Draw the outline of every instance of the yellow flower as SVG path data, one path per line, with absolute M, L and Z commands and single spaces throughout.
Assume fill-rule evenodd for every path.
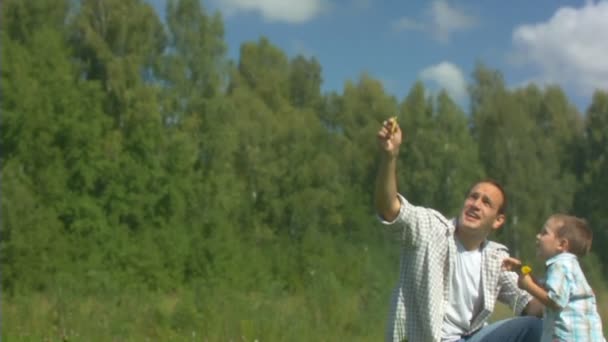
M 522 275 L 526 275 L 532 272 L 532 268 L 529 266 L 525 265 L 521 267 L 521 273 Z
M 397 126 L 397 117 L 395 116 L 390 119 L 391 123 L 391 134 L 394 134 L 396 130 Z

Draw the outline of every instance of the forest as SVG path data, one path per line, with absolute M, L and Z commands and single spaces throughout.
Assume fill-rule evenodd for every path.
M 597 89 L 588 107 L 581 113 L 558 85 L 510 87 L 488 61 L 478 61 L 470 79 L 468 108 L 461 108 L 445 91 L 433 92 L 417 81 L 400 99 L 388 93 L 379 80 L 366 73 L 345 82 L 341 91 L 322 91 L 323 71 L 315 56 L 289 56 L 265 37 L 241 45 L 238 60 L 228 59 L 222 14 L 208 12 L 198 0 L 169 0 L 164 19 L 144 0 L 3 0 L 1 16 L 1 105 L 0 109 L 1 217 L 0 237 L 2 340 L 17 341 L 382 341 L 392 292 L 398 276 L 399 242 L 383 230 L 373 208 L 373 193 L 379 155 L 375 135 L 383 120 L 396 115 L 406 138 L 399 157 L 398 178 L 400 191 L 414 204 L 435 208 L 448 217 L 458 214 L 471 183 L 488 176 L 503 183 L 509 198 L 506 226 L 490 238 L 509 246 L 511 254 L 543 270 L 535 255 L 535 236 L 551 213 L 568 213 L 587 219 L 594 232 L 593 252 L 580 261 L 597 296 L 604 329 L 608 330 L 608 227 L 608 89 Z M 507 309 L 497 311 L 497 317 L 511 314 Z

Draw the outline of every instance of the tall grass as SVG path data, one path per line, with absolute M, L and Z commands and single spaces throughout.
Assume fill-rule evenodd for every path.
M 264 292 L 237 293 L 219 290 L 205 293 L 190 289 L 167 293 L 138 292 L 116 295 L 83 296 L 57 293 L 40 293 L 2 298 L 2 341 L 222 341 L 377 341 L 382 340 L 386 321 L 388 297 L 385 293 L 374 296 L 373 303 L 365 303 L 365 298 L 353 290 L 327 291 L 323 293 L 313 289 L 298 295 L 285 294 L 272 296 Z M 598 305 L 603 321 L 605 334 L 608 335 L 608 293 L 600 293 Z M 499 303 L 491 320 L 497 320 L 512 316 L 510 309 Z
M 321 293 L 314 290 L 297 295 L 283 294 L 273 296 L 263 292 L 238 293 L 220 290 L 204 293 L 189 289 L 164 294 L 140 292 L 115 295 L 84 296 L 54 293 L 41 293 L 4 297 L 2 303 L 3 314 L 2 337 L 4 341 L 327 341 L 347 340 L 374 341 L 382 340 L 386 315 L 386 296 L 375 296 L 374 303 L 365 303 L 367 299 L 352 290 Z

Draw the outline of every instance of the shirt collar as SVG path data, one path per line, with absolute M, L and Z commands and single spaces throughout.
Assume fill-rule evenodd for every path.
M 452 222 L 452 226 L 454 233 L 454 239 L 457 243 L 457 245 L 461 243 L 456 235 L 456 231 L 458 226 L 458 217 L 455 217 L 450 220 L 451 224 Z M 488 244 L 489 240 L 486 238 L 485 240 L 481 242 L 479 249 L 479 251 L 483 251 L 487 244 Z
M 562 252 L 552 257 L 547 260 L 546 261 L 545 265 L 548 267 L 552 264 L 560 260 L 566 260 L 577 259 L 576 255 L 566 252 Z

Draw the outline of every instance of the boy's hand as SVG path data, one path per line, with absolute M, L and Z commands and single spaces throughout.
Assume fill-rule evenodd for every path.
M 519 278 L 518 279 L 518 287 L 521 289 L 528 291 L 529 288 L 530 290 L 530 285 L 535 283 L 531 275 L 529 274 L 520 274 Z

